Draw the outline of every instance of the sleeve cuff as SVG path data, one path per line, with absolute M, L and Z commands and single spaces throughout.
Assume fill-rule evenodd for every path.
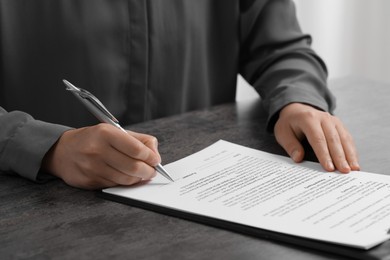
M 73 128 L 60 125 L 48 123 L 37 120 L 29 120 L 19 128 L 9 141 L 7 145 L 8 149 L 4 159 L 8 164 L 11 171 L 15 172 L 24 177 L 37 182 L 43 182 L 50 179 L 49 175 L 42 173 L 38 174 L 41 167 L 41 162 L 46 153 L 64 132 Z
M 309 105 L 323 111 L 326 111 L 332 113 L 335 104 L 335 100 L 333 96 L 331 96 L 331 102 L 327 102 L 324 97 L 318 94 L 314 91 L 310 91 L 310 88 L 300 87 L 295 86 L 290 88 L 287 88 L 282 92 L 272 98 L 269 102 L 268 110 L 267 127 L 267 131 L 272 133 L 276 122 L 278 119 L 280 110 L 284 108 L 287 105 L 293 103 L 301 103 Z

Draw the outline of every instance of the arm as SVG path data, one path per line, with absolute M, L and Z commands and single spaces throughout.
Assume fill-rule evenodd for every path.
M 157 139 L 148 135 L 131 132 L 127 134 L 112 126 L 104 124 L 77 129 L 48 123 L 33 119 L 30 115 L 19 111 L 8 112 L 0 107 L 0 165 L 0 171 L 16 173 L 34 181 L 43 181 L 42 177 L 47 175 L 38 173 L 46 172 L 63 179 L 68 185 L 88 189 L 93 189 L 118 185 L 131 185 L 143 179 L 149 179 L 155 176 L 155 171 L 152 166 L 157 165 L 161 160 L 157 150 Z
M 263 100 L 264 105 L 269 114 L 268 127 L 270 131 L 274 130 L 275 136 L 279 143 L 296 162 L 301 161 L 305 155 L 300 140 L 307 138 L 320 162 L 325 169 L 331 171 L 337 169 L 343 172 L 359 169 L 356 152 L 351 136 L 338 119 L 330 114 L 335 107 L 335 100 L 327 87 L 326 79 L 327 73 L 325 65 L 310 47 L 311 37 L 302 33 L 295 16 L 295 6 L 291 0 L 276 0 L 266 1 L 246 0 L 241 2 L 242 19 L 241 30 L 242 51 L 240 61 L 240 72 L 247 81 L 256 88 Z
M 295 17 L 295 8 L 293 2 L 289 0 L 260 1 L 254 0 L 242 1 L 241 36 L 240 73 L 259 93 L 263 100 L 264 105 L 269 114 L 268 129 L 272 130 L 280 110 L 289 103 L 297 102 L 311 104 L 324 111 L 333 111 L 336 101 L 326 86 L 327 71 L 325 65 L 310 47 L 311 37 L 302 33 Z
M 47 152 L 63 133 L 70 128 L 67 127 L 43 122 L 35 119 L 28 114 L 18 111 L 7 112 L 7 111 L 0 107 L 0 171 L 16 173 L 33 181 L 40 181 L 38 174 L 40 170 L 42 160 Z

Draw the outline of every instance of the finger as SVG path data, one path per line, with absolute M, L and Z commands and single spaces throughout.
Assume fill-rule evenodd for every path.
M 110 187 L 120 185 L 131 185 L 137 183 L 143 179 L 133 176 L 128 175 L 118 171 L 115 169 L 104 163 L 101 164 L 105 166 L 100 167 L 100 171 L 91 172 L 90 170 L 85 169 L 81 169 L 81 173 L 78 181 L 80 183 L 85 187 L 94 188 L 99 188 Z
M 132 185 L 141 181 L 143 179 L 142 178 L 135 176 L 126 174 L 122 172 L 118 171 L 114 168 L 113 168 L 108 165 L 107 166 L 107 167 L 103 174 L 100 177 L 104 179 L 109 182 L 114 183 L 113 187 L 114 186 L 121 185 L 127 186 Z
M 286 126 L 287 127 L 278 126 L 275 130 L 275 136 L 278 143 L 280 144 L 293 160 L 295 162 L 300 162 L 303 160 L 304 156 L 304 150 L 302 145 L 301 144 L 299 139 L 294 131 L 290 127 Z
M 110 138 L 110 142 L 113 147 L 124 154 L 135 159 L 141 160 L 150 165 L 154 166 L 160 163 L 160 157 L 151 149 L 142 142 L 133 136 L 126 133 L 116 128 L 115 138 Z
M 337 169 L 342 173 L 346 173 L 350 172 L 351 169 L 348 162 L 347 161 L 343 146 L 340 139 L 339 132 L 336 128 L 336 126 L 328 121 L 322 124 L 322 125 L 328 148 L 334 164 Z
M 343 145 L 344 152 L 346 156 L 346 159 L 351 169 L 352 170 L 356 171 L 360 170 L 360 166 L 358 162 L 358 156 L 356 147 L 352 137 L 350 133 L 346 130 L 344 126 L 340 125 L 336 125 L 336 128 L 339 133 L 341 141 L 342 147 Z
M 137 177 L 146 180 L 148 180 L 156 176 L 156 171 L 153 167 L 142 161 L 136 160 L 120 152 L 114 152 L 112 153 L 108 153 L 105 158 L 105 162 L 111 167 L 119 172 L 120 172 L 129 176 Z
M 130 135 L 134 136 L 136 138 L 142 142 L 142 143 L 148 147 L 153 151 L 160 157 L 160 155 L 158 151 L 158 141 L 156 137 L 149 135 L 135 132 L 129 131 L 128 131 Z
M 113 153 L 107 152 L 102 160 L 95 161 L 88 160 L 84 161 L 76 166 L 76 170 L 71 179 L 71 181 L 80 187 L 90 189 L 94 189 L 104 187 L 110 187 L 120 185 L 131 185 L 140 181 L 142 178 L 135 176 L 129 175 L 119 171 L 107 164 L 106 158 L 108 158 L 112 155 L 120 156 L 120 152 Z M 145 163 L 142 164 L 146 165 Z M 150 166 L 147 167 L 151 168 Z
M 334 171 L 335 167 L 333 163 L 332 158 L 329 151 L 326 139 L 324 132 L 320 124 L 313 124 L 309 125 L 303 125 L 303 131 L 307 139 L 320 163 L 326 171 Z
M 117 186 L 118 184 L 109 180 L 99 176 L 96 176 L 92 179 L 86 179 L 81 182 L 85 189 L 93 190 L 100 189 Z
M 74 187 L 83 189 L 92 190 L 110 187 L 116 186 L 117 184 L 116 183 L 96 175 L 94 176 L 89 176 L 89 174 L 86 174 L 81 171 L 75 173 L 70 176 L 63 178 L 64 182 Z

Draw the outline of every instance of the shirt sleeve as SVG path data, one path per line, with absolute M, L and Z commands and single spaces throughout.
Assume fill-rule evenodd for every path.
M 42 160 L 46 153 L 62 134 L 65 131 L 69 130 L 71 128 L 60 125 L 52 124 L 36 120 L 31 116 L 23 112 L 17 111 L 8 112 L 0 107 L 0 171 L 16 173 L 33 181 L 41 181 L 38 174 L 40 170 Z
M 310 48 L 311 40 L 310 35 L 303 34 L 297 20 L 294 2 L 290 0 L 271 0 L 267 1 L 253 0 L 242 0 L 240 4 L 241 19 L 240 32 L 241 49 L 240 58 L 240 73 L 257 91 L 263 100 L 263 104 L 269 116 L 266 128 L 272 132 L 274 124 L 278 117 L 278 113 L 285 105 L 295 102 L 306 103 L 324 111 L 332 112 L 336 101 L 327 86 L 327 70 L 323 60 Z

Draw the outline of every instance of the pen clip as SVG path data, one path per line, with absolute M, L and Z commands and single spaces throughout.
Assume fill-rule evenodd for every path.
M 91 93 L 88 91 L 84 89 L 76 87 L 72 84 L 66 80 L 62 80 L 66 86 L 66 90 L 70 91 L 76 94 L 81 98 L 88 101 L 95 107 L 105 115 L 110 118 L 113 122 L 118 123 L 120 122 L 108 111 L 108 110 L 102 103 L 102 102 Z

